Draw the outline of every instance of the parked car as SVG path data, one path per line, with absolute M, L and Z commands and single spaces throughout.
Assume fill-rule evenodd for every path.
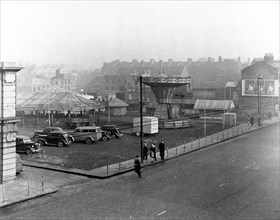
M 42 150 L 40 147 L 40 144 L 33 141 L 28 137 L 26 136 L 17 136 L 16 139 L 16 152 L 19 153 L 25 153 L 29 155 L 30 154 L 38 152 Z
M 23 169 L 23 165 L 20 157 L 19 154 L 16 154 L 16 174 L 18 175 Z
M 47 127 L 45 128 L 41 131 L 35 131 L 34 134 L 33 138 L 37 139 L 42 136 L 46 136 L 48 133 L 53 132 L 63 132 L 63 129 L 59 127 Z
M 104 131 L 106 131 L 110 132 L 111 137 L 114 138 L 121 138 L 123 135 L 120 131 L 118 127 L 115 125 L 105 125 L 100 128 Z
M 110 132 L 107 131 L 103 131 L 102 129 L 102 139 L 103 141 L 107 141 L 107 140 L 111 139 L 111 136 Z
M 40 136 L 37 141 L 41 146 L 46 145 L 54 145 L 60 147 L 67 146 L 71 144 L 74 140 L 73 136 L 68 134 L 68 133 L 64 131 L 60 132 L 54 131 L 49 133 L 48 133 L 44 136 Z
M 90 144 L 94 142 L 94 141 L 101 140 L 102 138 L 102 131 L 100 127 L 96 126 L 85 126 L 83 127 L 79 127 L 75 129 L 74 133 L 72 133 L 73 136 L 76 142 L 84 142 L 88 144 Z

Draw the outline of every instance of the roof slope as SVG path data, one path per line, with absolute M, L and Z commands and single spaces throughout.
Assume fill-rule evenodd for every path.
M 194 109 L 199 110 L 204 109 L 204 108 L 208 110 L 222 110 L 233 109 L 235 108 L 234 104 L 232 100 L 209 100 L 197 99 L 195 103 Z

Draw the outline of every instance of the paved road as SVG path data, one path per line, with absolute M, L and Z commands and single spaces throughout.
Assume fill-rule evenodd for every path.
M 222 143 L 216 146 L 150 167 L 143 169 L 143 178 L 138 178 L 135 173 L 130 173 L 105 180 L 88 182 L 66 188 L 53 195 L 31 201 L 0 210 L 0 218 L 11 219 L 142 219 L 279 219 L 280 215 L 279 206 L 279 124 L 258 130 L 230 141 Z

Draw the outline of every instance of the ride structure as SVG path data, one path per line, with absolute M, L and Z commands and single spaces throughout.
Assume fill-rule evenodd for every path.
M 157 104 L 158 102 L 157 107 L 154 116 L 158 118 L 159 120 L 174 119 L 179 118 L 179 112 L 177 111 L 172 110 L 173 106 L 172 106 L 170 101 L 175 90 L 175 89 L 187 84 L 191 84 L 192 82 L 192 78 L 190 77 L 165 77 L 159 76 L 161 77 L 143 77 L 142 80 L 143 83 L 150 86 L 156 98 Z

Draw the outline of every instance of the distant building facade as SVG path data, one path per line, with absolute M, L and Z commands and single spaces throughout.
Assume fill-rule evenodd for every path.
M 263 117 L 269 113 L 274 113 L 278 111 L 279 107 L 279 68 L 275 64 L 274 59 L 272 54 L 266 54 L 262 60 L 259 59 L 258 61 L 252 62 L 253 64 L 243 69 L 241 73 L 241 79 L 239 85 L 239 110 L 242 112 L 252 114 L 258 114 L 258 106 L 260 106 L 262 117 Z
M 51 89 L 57 90 L 58 89 L 69 91 L 73 91 L 76 90 L 76 82 L 74 74 L 68 73 L 61 73 L 60 69 L 57 69 L 56 71 L 56 75 L 50 79 L 50 85 Z

